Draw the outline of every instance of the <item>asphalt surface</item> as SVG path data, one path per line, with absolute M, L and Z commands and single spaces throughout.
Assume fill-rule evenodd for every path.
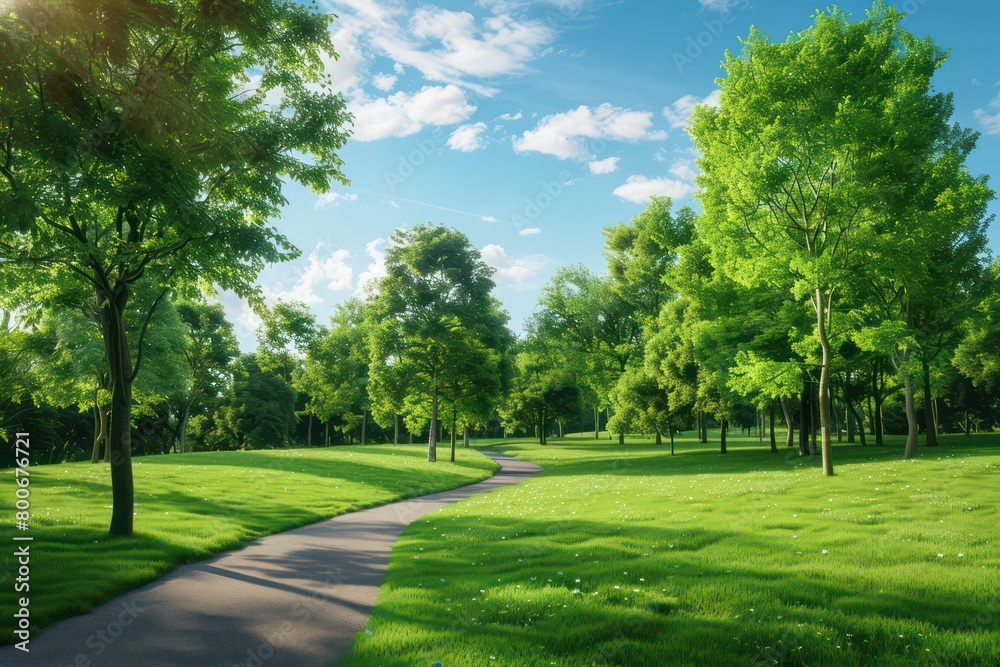
M 366 625 L 386 569 L 393 544 L 408 524 L 425 514 L 477 494 L 515 484 L 541 471 L 537 466 L 497 453 L 485 452 L 503 467 L 495 476 L 475 484 L 349 514 L 257 540 L 238 550 L 198 563 L 180 567 L 159 580 L 118 597 L 84 615 L 57 622 L 31 639 L 27 654 L 10 646 L 0 648 L 0 665 L 44 667 L 266 667 L 329 667 L 349 650 L 355 634 Z

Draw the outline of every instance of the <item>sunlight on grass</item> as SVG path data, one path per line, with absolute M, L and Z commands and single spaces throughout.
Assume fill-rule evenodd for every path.
M 668 447 L 553 440 L 545 447 L 525 442 L 498 448 L 546 467 L 541 477 L 445 509 L 413 524 L 397 542 L 368 632 L 358 634 L 346 666 L 459 665 L 841 665 L 989 665 L 1000 652 L 1000 552 L 996 540 L 1000 447 L 980 437 L 972 441 L 990 446 L 971 448 L 968 439 L 945 437 L 943 447 L 923 451 L 919 460 L 902 462 L 899 442 L 883 448 L 837 446 L 838 476 L 824 480 L 817 465 L 785 450 L 773 455 L 751 438 L 732 438 L 728 456 L 688 439 L 678 441 L 678 456 L 670 457 Z
M 250 540 L 343 513 L 472 483 L 487 478 L 498 466 L 476 451 L 459 449 L 456 463 L 427 464 L 424 446 L 367 446 L 242 452 L 213 452 L 136 458 L 134 462 L 136 497 L 135 534 L 131 539 L 108 536 L 111 499 L 109 466 L 80 463 L 32 467 L 31 615 L 35 631 L 59 619 L 86 612 L 90 608 L 160 576 L 180 564 L 196 562 L 224 550 L 236 548 Z M 5 550 L 0 567 L 0 615 L 9 618 L 14 609 L 12 550 Z M 12 509 L 13 477 L 7 475 L 0 490 L 0 509 Z M 5 624 L 4 644 L 12 642 L 9 626 Z

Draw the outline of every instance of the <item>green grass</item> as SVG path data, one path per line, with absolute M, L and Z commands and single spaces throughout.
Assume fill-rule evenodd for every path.
M 721 456 L 716 447 L 679 439 L 676 457 L 669 456 L 669 445 L 618 444 L 570 439 L 543 447 L 525 441 L 497 448 L 545 466 L 545 473 L 514 487 L 472 498 L 411 524 L 395 546 L 374 614 L 342 664 L 353 667 L 501 665 L 505 666 L 824 665 L 995 665 L 1000 651 L 1000 553 L 997 504 L 1000 499 L 1000 438 L 945 436 L 937 449 L 921 449 L 919 460 L 902 462 L 902 442 L 891 437 L 884 448 L 835 445 L 836 478 L 822 478 L 818 460 L 804 460 L 784 449 L 773 455 L 753 438 L 730 438 L 730 454 Z
M 476 451 L 459 449 L 456 463 L 427 464 L 425 446 L 367 446 L 363 447 L 200 453 L 136 458 L 133 464 L 136 494 L 135 536 L 117 539 L 108 535 L 111 497 L 108 465 L 83 463 L 32 467 L 31 472 L 31 534 L 30 613 L 35 631 L 61 618 L 79 614 L 126 591 L 153 580 L 181 564 L 195 562 L 254 539 L 347 512 L 472 483 L 487 478 L 498 466 Z M 12 588 L 16 568 L 7 527 L 0 567 L 0 643 L 13 643 L 11 622 L 16 596 Z M 13 526 L 14 474 L 5 474 L 0 485 L 0 511 L 7 526 Z

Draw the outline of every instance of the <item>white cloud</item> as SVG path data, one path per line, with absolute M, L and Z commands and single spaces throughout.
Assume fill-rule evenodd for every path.
M 342 249 L 335 250 L 326 257 L 321 259 L 321 249 L 320 245 L 306 258 L 306 266 L 294 286 L 288 289 L 275 292 L 265 287 L 263 289 L 265 296 L 270 300 L 293 300 L 300 301 L 312 306 L 324 303 L 326 298 L 319 292 L 324 290 L 334 292 L 348 290 L 352 287 L 353 269 L 348 263 L 350 256 L 349 251 Z
M 504 113 L 494 120 L 513 121 L 520 120 L 523 116 L 521 111 L 519 111 L 515 114 Z
M 699 0 L 701 5 L 706 8 L 722 12 L 728 12 L 732 7 L 736 5 L 738 0 Z
M 514 149 L 519 153 L 538 152 L 566 159 L 571 158 L 584 160 L 592 156 L 586 140 L 613 140 L 622 141 L 661 140 L 666 138 L 666 132 L 652 130 L 654 114 L 616 107 L 606 103 L 594 109 L 583 105 L 574 110 L 544 117 L 535 129 L 526 132 L 514 141 Z
M 519 233 L 520 236 L 526 236 L 540 234 L 542 230 L 539 228 L 524 228 Z
M 384 98 L 371 99 L 363 96 L 356 97 L 348 107 L 355 116 L 353 136 L 354 141 L 371 141 L 391 136 L 400 137 L 411 135 L 428 126 L 441 126 L 457 124 L 468 119 L 477 109 L 469 103 L 464 92 L 455 85 L 442 86 L 426 86 L 416 93 L 410 94 L 401 91 Z
M 498 219 L 492 216 L 481 216 L 483 217 L 481 219 L 485 222 L 490 223 L 494 223 L 498 222 Z
M 498 286 L 504 287 L 527 288 L 546 264 L 547 258 L 542 255 L 532 255 L 519 259 L 507 254 L 503 247 L 495 244 L 489 244 L 481 249 L 481 255 L 484 262 L 495 269 L 494 279 Z
M 386 275 L 385 262 L 385 250 L 390 244 L 385 238 L 379 237 L 366 244 L 365 252 L 372 260 L 365 271 L 358 276 L 357 287 L 355 291 L 355 295 L 361 296 L 374 291 L 378 280 Z
M 591 161 L 589 164 L 589 168 L 592 174 L 608 174 L 613 173 L 618 170 L 619 157 L 610 157 L 603 160 Z
M 613 194 L 625 200 L 637 203 L 646 203 L 652 195 L 666 196 L 676 200 L 690 195 L 695 189 L 692 185 L 679 180 L 675 180 L 668 178 L 650 178 L 639 175 L 634 175 L 629 177 L 625 183 L 614 190 Z
M 697 174 L 695 163 L 691 160 L 687 159 L 676 159 L 669 170 L 669 173 L 675 176 L 681 180 L 689 183 L 693 182 Z
M 993 112 L 982 109 L 976 109 L 974 113 L 985 133 L 989 135 L 996 135 L 1000 134 L 1000 93 L 989 105 Z
M 664 117 L 670 122 L 671 129 L 675 129 L 684 128 L 687 124 L 689 118 L 693 112 L 696 105 L 703 104 L 714 107 L 718 107 L 721 93 L 721 90 L 717 89 L 704 98 L 699 98 L 693 95 L 686 95 L 678 99 L 670 106 L 664 108 L 663 113 Z
M 398 78 L 398 76 L 384 73 L 378 73 L 372 79 L 372 83 L 377 89 L 388 92 L 394 88 Z
M 463 125 L 454 130 L 445 144 L 453 150 L 464 152 L 472 152 L 481 148 L 485 145 L 482 134 L 487 128 L 485 123 L 480 122 L 473 124 Z
M 358 194 L 332 191 L 323 194 L 318 198 L 315 204 L 315 208 L 317 210 L 337 205 L 341 201 L 348 201 L 352 202 L 358 200 Z

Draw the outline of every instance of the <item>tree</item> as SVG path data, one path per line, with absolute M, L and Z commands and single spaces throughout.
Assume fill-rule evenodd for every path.
M 196 301 L 186 301 L 177 304 L 178 315 L 187 328 L 184 353 L 190 378 L 183 394 L 178 433 L 177 452 L 182 453 L 187 451 L 186 435 L 188 423 L 193 408 L 202 397 L 222 394 L 230 377 L 229 366 L 239 354 L 238 345 L 231 323 L 227 320 L 221 304 Z
M 635 432 L 654 433 L 656 445 L 661 444 L 664 432 L 668 435 L 671 445 L 671 454 L 674 454 L 673 415 L 666 391 L 658 384 L 655 375 L 645 366 L 635 366 L 629 368 L 620 378 L 611 394 L 611 402 L 615 411 L 608 425 L 608 430 L 620 433 Z
M 241 355 L 232 364 L 233 379 L 216 420 L 217 428 L 208 438 L 216 450 L 273 448 L 276 442 L 281 442 L 288 419 L 294 418 L 294 390 L 279 377 L 264 371 L 259 364 L 255 354 Z
M 359 300 L 352 299 L 338 306 L 331 318 L 329 330 L 312 342 L 309 346 L 301 372 L 296 374 L 294 385 L 296 389 L 307 395 L 306 410 L 325 423 L 337 415 L 346 424 L 365 423 L 370 406 L 368 389 L 370 356 L 366 339 L 364 306 Z M 364 431 L 360 442 L 366 444 Z
M 931 93 L 930 78 L 946 57 L 930 39 L 919 40 L 898 26 L 904 15 L 878 1 L 865 20 L 852 24 L 840 9 L 816 13 L 813 26 L 776 45 L 753 29 L 740 56 L 727 53 L 719 108 L 699 107 L 694 113 L 690 133 L 702 154 L 699 197 L 705 209 L 703 233 L 715 252 L 714 260 L 735 279 L 747 285 L 767 284 L 782 288 L 793 282 L 793 294 L 809 304 L 814 313 L 817 339 L 822 353 L 818 393 L 824 475 L 832 475 L 830 384 L 831 376 L 833 315 L 853 274 L 860 270 L 879 270 L 865 261 L 864 250 L 877 240 L 878 224 L 887 216 L 885 201 L 905 201 L 919 184 L 919 170 L 934 150 L 935 141 L 951 107 L 947 96 Z
M 432 225 L 423 225 L 407 230 L 398 230 L 392 237 L 393 244 L 386 253 L 386 274 L 377 284 L 377 295 L 372 302 L 372 325 L 370 329 L 371 379 L 373 390 L 385 388 L 400 393 L 392 400 L 395 405 L 416 401 L 430 404 L 429 415 L 428 462 L 435 462 L 440 400 L 443 393 L 474 368 L 495 365 L 495 351 L 485 342 L 497 340 L 494 301 L 491 297 L 493 269 L 485 264 L 466 236 L 455 230 Z
M 257 360 L 262 370 L 274 374 L 291 388 L 294 397 L 293 376 L 300 371 L 304 356 L 310 345 L 321 333 L 316 326 L 315 317 L 305 303 L 297 301 L 289 301 L 279 300 L 273 307 L 263 309 L 261 323 L 256 332 L 258 344 Z M 294 411 L 292 417 L 284 422 L 283 445 L 290 446 L 290 425 L 295 420 Z
M 15 0 L 0 18 L 0 253 L 0 270 L 22 272 L 25 279 L 43 283 L 77 282 L 97 295 L 111 384 L 111 469 L 113 500 L 111 533 L 132 534 L 134 501 L 131 462 L 132 383 L 142 363 L 147 319 L 136 336 L 128 335 L 123 321 L 137 284 L 159 292 L 143 309 L 150 317 L 172 286 L 204 281 L 253 299 L 260 297 L 254 279 L 264 265 L 293 257 L 297 251 L 267 223 L 286 202 L 281 192 L 288 179 L 324 192 L 332 180 L 345 181 L 336 152 L 347 139 L 343 127 L 349 118 L 343 98 L 328 91 L 321 77 L 323 52 L 332 52 L 327 17 L 292 0 L 263 0 L 251 3 L 96 0 L 88 3 L 54 0 L 43 6 L 29 0 Z M 269 106 L 264 100 L 271 93 L 280 93 L 280 102 Z

